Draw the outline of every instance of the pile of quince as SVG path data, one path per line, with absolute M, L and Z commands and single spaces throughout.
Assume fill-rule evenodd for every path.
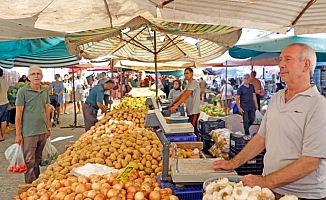
M 206 113 L 207 114 L 211 116 L 215 116 L 222 117 L 226 116 L 226 113 L 220 108 L 216 106 L 210 105 L 206 105 L 208 106 L 204 106 L 200 108 L 201 111 Z

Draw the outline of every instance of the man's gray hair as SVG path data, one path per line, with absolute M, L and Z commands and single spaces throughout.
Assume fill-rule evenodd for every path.
M 30 75 L 30 71 L 33 69 L 37 69 L 41 71 L 42 73 L 42 71 L 40 67 L 36 65 L 32 65 L 32 67 L 31 65 L 28 71 L 28 75 Z
M 313 48 L 306 44 L 302 43 L 293 43 L 287 46 L 297 46 L 301 47 L 300 58 L 302 62 L 304 59 L 308 59 L 311 63 L 309 70 L 310 75 L 312 75 L 314 72 L 316 65 L 317 59 L 316 54 Z
M 250 77 L 250 75 L 248 74 L 244 74 L 243 77 L 251 78 Z

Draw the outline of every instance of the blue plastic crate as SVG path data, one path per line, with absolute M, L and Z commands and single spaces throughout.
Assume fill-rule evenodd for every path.
M 199 121 L 199 130 L 203 135 L 207 135 L 213 130 L 225 128 L 225 121 L 220 119 L 218 119 L 215 121 L 205 121 L 201 119 Z
M 189 118 L 190 117 L 180 116 L 171 117 L 173 116 L 169 117 L 167 117 L 168 123 L 168 124 L 183 123 L 187 123 Z
M 162 182 L 161 179 L 161 175 L 158 175 L 157 178 L 157 182 L 160 184 L 161 188 L 171 188 L 172 192 L 172 194 L 178 197 L 179 199 L 180 200 L 202 200 L 203 196 L 203 188 L 202 184 L 194 185 L 184 185 L 181 187 L 177 187 L 176 184 L 175 184 L 171 182 Z
M 201 141 L 203 142 L 203 152 L 206 154 L 210 154 L 210 152 L 208 151 L 212 146 L 215 143 L 212 140 L 210 135 L 207 135 L 209 134 L 204 135 L 200 132 Z
M 193 133 L 190 135 L 182 134 L 174 135 L 170 136 L 172 135 L 165 135 L 167 139 L 171 142 L 188 142 L 197 141 L 197 136 Z

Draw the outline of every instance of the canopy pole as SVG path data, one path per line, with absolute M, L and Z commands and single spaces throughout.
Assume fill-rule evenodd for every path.
M 72 84 L 73 100 L 74 116 L 74 120 L 73 124 L 70 125 L 65 127 L 60 127 L 63 128 L 73 128 L 71 129 L 80 128 L 84 128 L 84 126 L 77 126 L 77 115 L 76 108 L 75 93 L 75 74 L 74 76 L 75 70 L 75 65 L 72 65 Z M 58 114 L 60 114 L 59 112 Z
M 223 102 L 225 102 L 223 107 L 224 107 L 226 114 L 228 114 L 228 108 L 226 104 L 227 100 L 227 88 L 228 84 L 227 75 L 227 71 L 228 67 L 227 62 L 226 60 L 226 81 L 225 79 L 226 83 L 224 88 L 225 92 L 225 101 Z
M 154 57 L 155 71 L 156 87 L 156 92 L 155 90 L 156 94 L 156 100 L 158 100 L 158 79 L 157 64 L 157 56 L 156 41 L 156 32 L 154 29 Z

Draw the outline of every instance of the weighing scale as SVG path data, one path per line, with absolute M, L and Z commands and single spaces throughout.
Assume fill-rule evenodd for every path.
M 176 145 L 173 145 L 173 153 L 171 161 L 171 176 L 168 175 L 169 164 L 170 160 L 169 155 L 170 143 L 167 139 L 165 135 L 168 134 L 176 134 L 193 133 L 194 129 L 190 123 L 171 124 L 167 124 L 160 110 L 156 101 L 152 98 L 148 98 L 146 101 L 146 105 L 148 105 L 151 110 L 148 111 L 145 121 L 145 127 L 152 127 L 154 130 L 163 146 L 162 155 L 162 162 L 163 160 L 161 181 L 172 181 L 175 183 L 185 184 L 200 183 L 211 177 L 219 177 L 217 176 L 226 177 L 237 176 L 237 173 L 234 171 L 214 171 L 212 167 L 214 161 L 219 160 L 218 158 L 211 159 L 205 158 L 203 159 L 199 158 L 195 158 L 179 159 L 177 150 Z M 191 128 L 187 125 L 190 124 Z

